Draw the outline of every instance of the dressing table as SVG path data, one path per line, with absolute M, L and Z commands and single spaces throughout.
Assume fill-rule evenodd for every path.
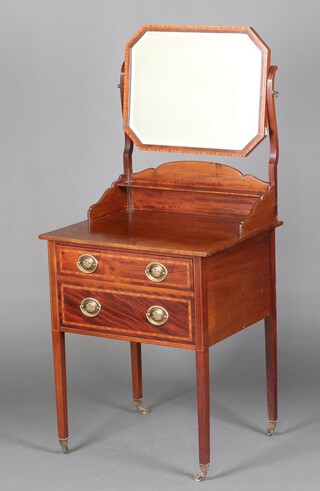
M 277 419 L 277 396 L 275 230 L 281 223 L 277 217 L 277 184 L 278 138 L 275 110 L 274 79 L 277 67 L 270 65 L 270 50 L 251 27 L 210 27 L 146 25 L 141 28 L 127 44 L 120 82 L 125 142 L 123 158 L 124 169 L 119 178 L 89 210 L 87 220 L 40 236 L 48 242 L 55 383 L 59 442 L 64 453 L 68 452 L 68 430 L 65 345 L 65 334 L 79 334 L 122 340 L 130 343 L 131 354 L 133 399 L 138 411 L 145 415 L 149 411 L 142 403 L 142 376 L 141 347 L 143 343 L 193 350 L 195 354 L 197 387 L 200 473 L 194 476 L 198 482 L 206 478 L 210 457 L 209 347 L 260 320 L 265 322 L 268 427 L 267 433 L 270 437 L 275 431 Z M 267 182 L 220 163 L 189 160 L 174 161 L 133 173 L 132 162 L 133 149 L 237 157 L 246 157 L 267 135 L 270 141 L 269 178 Z

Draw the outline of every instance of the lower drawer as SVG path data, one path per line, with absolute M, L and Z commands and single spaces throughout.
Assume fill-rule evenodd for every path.
M 189 298 L 159 295 L 101 289 L 86 289 L 81 286 L 60 284 L 59 288 L 60 326 L 69 327 L 103 332 L 135 337 L 176 342 L 192 343 L 194 338 L 193 331 L 193 300 Z

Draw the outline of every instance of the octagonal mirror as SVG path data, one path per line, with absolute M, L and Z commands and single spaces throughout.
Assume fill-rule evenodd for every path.
M 124 130 L 141 150 L 157 150 L 239 156 L 246 156 L 266 135 L 266 83 L 270 54 L 269 49 L 251 27 L 188 27 L 166 26 L 143 26 L 129 42 L 126 47 L 124 82 Z

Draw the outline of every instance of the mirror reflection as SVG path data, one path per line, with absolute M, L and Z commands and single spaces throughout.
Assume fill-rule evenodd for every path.
M 240 154 L 247 154 L 265 135 L 265 117 L 264 96 L 268 49 L 263 45 L 258 45 L 251 39 L 251 32 L 198 32 L 146 30 L 127 50 L 126 71 L 128 92 L 125 108 L 125 129 L 139 147 L 153 146 L 176 149 L 215 150 L 228 154 L 228 150 Z

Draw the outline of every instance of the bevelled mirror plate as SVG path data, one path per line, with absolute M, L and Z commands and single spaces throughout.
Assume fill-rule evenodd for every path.
M 127 45 L 126 52 L 124 82 L 124 129 L 138 147 L 144 150 L 158 150 L 223 155 L 246 156 L 266 135 L 266 82 L 270 59 L 270 50 L 250 27 L 211 27 L 143 26 Z

